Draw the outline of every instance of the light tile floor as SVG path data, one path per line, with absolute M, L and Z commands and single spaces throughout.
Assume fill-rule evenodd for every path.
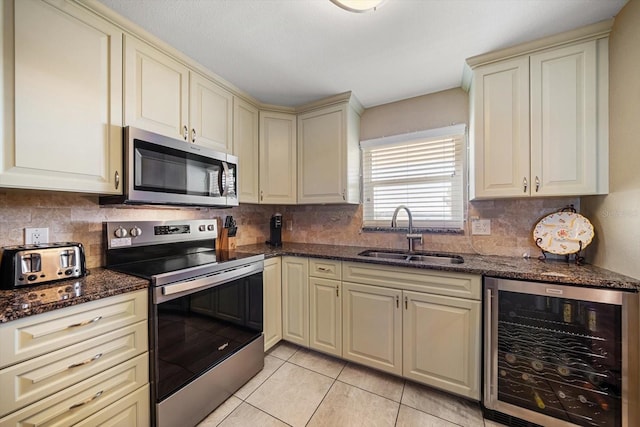
M 231 426 L 261 427 L 266 426 L 350 427 L 354 426 L 379 427 L 457 427 L 497 427 L 501 425 L 484 419 L 478 404 L 408 381 L 284 342 L 282 342 L 265 354 L 265 368 L 200 423 L 198 427 Z

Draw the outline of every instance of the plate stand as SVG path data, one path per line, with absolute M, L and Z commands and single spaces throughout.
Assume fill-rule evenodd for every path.
M 577 252 L 566 254 L 565 257 L 566 262 L 569 263 L 572 257 L 574 258 L 574 263 L 577 265 L 583 265 L 585 261 L 585 257 L 581 255 L 583 250 L 583 245 L 582 241 L 578 241 L 579 245 L 579 248 Z M 547 261 L 547 253 L 540 245 L 542 238 L 537 238 L 535 244 L 541 249 L 542 254 L 537 258 L 542 261 Z

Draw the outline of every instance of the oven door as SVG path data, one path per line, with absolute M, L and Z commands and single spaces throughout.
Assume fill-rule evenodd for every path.
M 183 290 L 171 294 L 171 285 L 153 289 L 157 291 L 164 292 L 165 296 L 159 299 L 154 295 L 154 304 L 152 304 L 152 363 L 154 400 L 158 403 L 175 393 L 261 336 L 262 332 L 263 304 L 262 271 L 244 277 L 231 279 L 209 287 Z M 215 283 L 215 275 L 209 277 L 210 282 Z

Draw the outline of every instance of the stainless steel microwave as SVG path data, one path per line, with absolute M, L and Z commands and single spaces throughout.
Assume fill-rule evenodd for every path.
M 132 127 L 125 127 L 124 132 L 124 159 L 123 196 L 100 196 L 100 204 L 140 204 L 227 207 L 238 206 L 237 187 L 237 157 L 204 147 Z

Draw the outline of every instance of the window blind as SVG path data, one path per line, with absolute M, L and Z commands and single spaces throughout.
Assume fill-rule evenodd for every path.
M 443 128 L 364 141 L 360 143 L 363 156 L 363 227 L 390 228 L 391 219 L 396 206 L 405 205 L 411 210 L 414 227 L 436 229 L 463 229 L 464 211 L 464 199 L 465 125 L 457 125 Z M 406 215 L 402 210 L 398 217 L 398 224 L 406 224 Z

